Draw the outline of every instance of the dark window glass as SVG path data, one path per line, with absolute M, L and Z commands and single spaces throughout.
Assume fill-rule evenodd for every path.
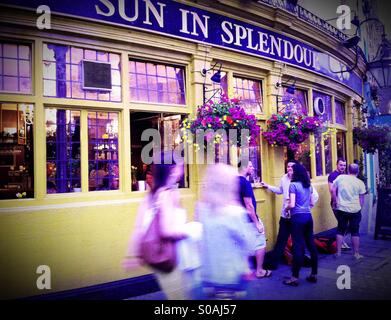
M 336 135 L 337 145 L 337 158 L 340 158 L 347 159 L 346 148 L 346 136 L 345 132 L 341 131 L 338 131 Z
M 316 176 L 322 176 L 323 174 L 323 168 L 322 149 L 322 145 L 321 143 L 322 139 L 322 135 L 320 134 L 316 134 L 315 137 L 315 148 L 316 166 Z
M 80 192 L 81 188 L 80 163 L 80 111 L 61 109 L 46 109 L 46 155 L 47 177 L 47 193 L 57 193 Z
M 345 108 L 344 103 L 341 102 L 337 100 L 335 100 L 335 107 L 336 123 L 340 124 L 345 125 L 345 117 L 346 119 L 345 112 Z
M 160 113 L 138 112 L 134 112 L 130 114 L 131 137 L 131 153 L 132 191 L 140 191 L 149 190 L 153 184 L 150 165 L 143 162 L 142 157 L 142 150 L 146 145 L 152 143 L 149 141 L 141 141 L 141 136 L 145 129 L 154 129 L 160 135 L 161 143 L 160 150 L 169 151 L 173 150 L 178 147 L 181 142 L 180 135 L 180 124 L 182 117 L 181 115 L 177 115 Z M 184 174 L 183 178 L 179 183 L 179 188 L 185 188 L 189 187 L 188 166 L 184 164 Z
M 331 138 L 329 135 L 328 137 L 324 139 L 324 148 L 325 160 L 325 164 L 326 174 L 330 174 L 332 171 L 332 151 Z

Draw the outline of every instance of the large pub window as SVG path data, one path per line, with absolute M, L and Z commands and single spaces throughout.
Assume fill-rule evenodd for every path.
M 171 151 L 178 147 L 181 142 L 180 133 L 180 123 L 183 116 L 178 114 L 159 113 L 151 112 L 131 112 L 130 116 L 131 138 L 131 161 L 132 183 L 132 191 L 143 191 L 148 190 L 152 187 L 151 168 L 149 163 L 144 163 L 142 156 L 143 148 L 151 141 L 141 141 L 141 137 L 144 130 L 151 129 L 155 129 L 161 138 L 161 144 L 158 148 L 162 151 Z M 184 177 L 179 183 L 179 188 L 186 188 L 189 186 L 188 165 L 184 163 Z
M 0 199 L 34 198 L 34 165 L 33 142 L 34 106 L 30 104 L 4 103 L 0 103 Z

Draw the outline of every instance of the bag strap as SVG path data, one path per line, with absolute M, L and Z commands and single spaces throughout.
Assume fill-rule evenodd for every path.
M 152 224 L 154 219 L 157 219 L 157 227 L 160 238 L 164 238 L 161 235 L 161 218 L 160 220 L 161 214 L 161 206 L 156 204 L 157 202 L 157 198 L 158 198 L 160 193 L 167 190 L 171 190 L 170 189 L 169 187 L 161 187 L 163 188 L 159 188 L 152 197 L 151 199 L 152 203 L 152 207 L 153 215 L 151 222 Z

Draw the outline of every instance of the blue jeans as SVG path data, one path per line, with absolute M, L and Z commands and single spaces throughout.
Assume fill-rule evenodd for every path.
M 305 247 L 307 247 L 311 257 L 311 262 L 312 274 L 316 275 L 318 267 L 318 255 L 317 250 L 314 243 L 313 230 L 313 224 L 312 215 L 309 213 L 301 213 L 292 215 L 291 220 L 291 230 L 293 245 L 293 255 L 292 276 L 299 279 L 299 274 L 300 270 L 303 265 L 304 261 L 304 257 Z

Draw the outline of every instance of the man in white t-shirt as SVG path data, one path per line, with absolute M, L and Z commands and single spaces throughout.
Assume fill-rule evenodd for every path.
M 359 226 L 361 219 L 361 211 L 364 201 L 364 196 L 366 192 L 366 188 L 363 182 L 359 179 L 357 177 L 359 170 L 359 166 L 356 164 L 350 164 L 348 168 L 348 175 L 344 174 L 338 176 L 333 183 L 332 196 L 332 200 L 336 205 L 336 215 L 338 223 L 337 230 L 337 252 L 336 256 L 341 256 L 341 248 L 343 237 L 347 230 L 351 233 L 354 257 L 359 260 L 364 257 L 359 254 Z

